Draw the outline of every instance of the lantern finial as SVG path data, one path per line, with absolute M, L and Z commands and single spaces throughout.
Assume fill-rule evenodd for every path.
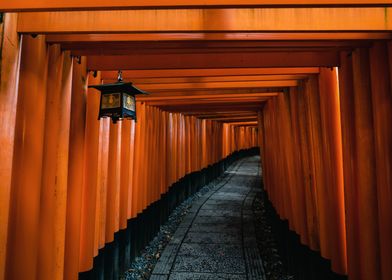
M 118 82 L 124 81 L 123 80 L 122 76 L 122 72 L 120 69 L 118 72 Z

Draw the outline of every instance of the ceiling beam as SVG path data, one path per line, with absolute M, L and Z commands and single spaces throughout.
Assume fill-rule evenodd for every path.
M 179 70 L 175 69 L 145 70 L 125 70 L 121 72 L 124 80 L 132 80 L 136 78 L 162 78 L 183 77 L 181 78 L 190 77 L 209 77 L 232 76 L 243 76 L 250 75 L 248 76 L 259 75 L 291 75 L 314 74 L 319 74 L 319 67 L 307 67 L 297 68 L 293 67 L 291 68 L 232 68 L 210 69 L 183 69 Z M 101 76 L 103 80 L 114 79 L 118 76 L 118 71 L 102 71 Z
M 195 112 L 189 111 L 187 112 L 183 112 L 184 115 L 193 116 L 198 116 L 202 118 L 204 117 L 225 116 L 242 116 L 257 115 L 257 112 L 251 111 L 225 111 L 207 112 Z
M 138 10 L 116 11 L 74 12 L 49 12 L 23 13 L 18 16 L 18 22 L 17 31 L 21 33 L 35 33 L 39 34 L 54 33 L 120 33 L 151 32 L 272 32 L 302 31 L 307 32 L 324 32 L 341 31 L 345 32 L 356 31 L 392 31 L 392 17 L 387 15 L 392 14 L 392 8 L 299 8 L 261 9 L 186 9 L 164 10 Z
M 236 123 L 249 122 L 257 122 L 258 119 L 257 116 L 255 117 L 248 117 L 232 118 L 214 119 L 215 121 L 219 121 L 232 124 Z
M 251 75 L 247 76 L 232 76 L 194 77 L 190 77 L 182 78 L 184 77 L 176 78 L 134 78 L 129 80 L 134 84 L 139 87 L 143 87 L 152 84 L 165 84 L 188 83 L 198 83 L 221 82 L 231 82 L 240 81 L 244 82 L 259 81 L 265 81 L 288 80 L 297 80 L 306 79 L 309 75 L 256 75 L 254 76 Z M 103 79 L 103 83 L 117 81 L 117 75 L 109 79 Z
M 153 106 L 178 106 L 191 105 L 195 106 L 206 105 L 210 106 L 211 105 L 235 105 L 235 106 L 244 104 L 255 103 L 259 103 L 268 100 L 268 98 L 258 98 L 256 99 L 236 99 L 230 100 L 232 99 L 210 100 L 183 100 L 167 101 L 163 100 L 157 101 L 148 101 L 147 104 Z
M 152 92 L 151 91 L 149 96 L 189 96 L 187 95 L 194 96 L 200 95 L 221 94 L 242 94 L 265 93 L 278 93 L 282 92 L 284 88 L 280 87 L 276 87 L 278 88 L 238 88 L 232 89 L 234 88 L 224 89 L 208 89 L 189 91 L 180 91 L 160 92 L 158 93 Z
M 181 95 L 166 95 L 158 94 L 142 95 L 138 95 L 137 98 L 138 101 L 147 101 L 170 100 L 185 100 L 210 99 L 214 99 L 221 98 L 219 99 L 241 98 L 245 98 L 268 97 L 274 97 L 278 95 L 278 92 L 271 92 L 269 93 L 253 93 L 245 94 L 247 93 L 233 94 L 199 94 L 195 95 L 191 93 L 185 93 Z
M 228 89 L 235 88 L 233 89 L 246 88 L 260 88 L 283 87 L 294 87 L 298 85 L 298 82 L 295 80 L 273 80 L 271 81 L 247 81 L 225 82 L 217 82 L 185 83 L 163 84 L 143 84 L 140 88 L 148 92 L 153 92 L 176 91 L 180 90 L 183 91 L 190 91 L 208 89 Z M 139 87 L 136 83 L 135 86 Z
M 123 48 L 111 44 L 107 46 L 93 46 L 85 48 L 80 48 L 78 47 L 70 52 L 72 56 L 85 56 L 124 55 L 153 55 L 158 54 L 162 55 L 166 54 L 170 55 L 172 54 L 176 55 L 185 54 L 214 54 L 218 53 L 223 54 L 248 53 L 250 52 L 254 53 L 271 52 L 317 52 L 340 51 L 350 51 L 356 47 L 370 47 L 371 43 L 367 41 L 356 44 L 348 44 L 342 43 L 341 45 L 337 42 L 329 46 L 317 46 L 313 47 L 301 46 L 278 46 L 278 44 L 274 47 L 240 47 L 232 48 L 228 47 L 218 48 L 213 48 L 206 46 L 194 48 L 181 48 L 183 47 L 175 48 L 159 48 L 161 47 L 153 48 L 149 47 L 141 48 L 134 48 L 130 46 Z M 62 50 L 69 50 L 69 48 L 62 46 Z
M 195 0 L 191 1 L 183 0 L 160 0 L 138 1 L 116 0 L 109 1 L 103 0 L 58 0 L 54 1 L 40 0 L 13 0 L 11 1 L 2 1 L 0 5 L 0 11 L 7 12 L 36 11 L 82 10 L 111 10 L 134 9 L 169 8 L 205 8 L 209 7 L 214 8 L 220 7 L 229 8 L 252 7 L 320 7 L 337 6 L 341 7 L 384 6 L 391 6 L 390 0 L 241 0 L 240 2 L 235 0 Z
M 183 33 L 172 33 L 168 32 L 150 33 L 139 33 L 129 34 L 49 34 L 46 38 L 48 43 L 74 44 L 83 43 L 129 43 L 142 41 L 146 43 L 175 41 L 178 42 L 189 41 L 206 43 L 210 41 L 226 41 L 223 43 L 227 44 L 227 41 L 235 42 L 248 43 L 254 41 L 262 41 L 263 45 L 270 41 L 277 41 L 281 44 L 288 43 L 280 41 L 294 41 L 298 44 L 299 41 L 304 41 L 313 40 L 311 41 L 342 40 L 348 41 L 357 40 L 384 40 L 392 38 L 392 34 L 388 32 L 277 32 L 222 32 L 216 33 L 212 32 L 206 33 L 195 32 Z
M 159 69 L 186 69 L 191 68 L 195 69 L 218 68 L 253 68 L 286 67 L 331 67 L 339 65 L 339 55 L 338 51 L 322 51 L 318 52 L 267 52 L 259 53 L 255 52 L 226 54 L 222 53 L 188 54 L 163 54 L 115 56 L 92 56 L 88 57 L 87 64 L 88 69 L 93 70 L 128 70 L 132 69 L 136 70 Z
M 235 122 L 227 122 L 228 124 L 236 126 L 251 125 L 257 125 L 258 122 L 256 121 L 239 121 Z
M 178 106 L 174 106 L 168 105 L 160 106 L 163 110 L 173 112 L 205 112 L 228 111 L 233 111 L 231 112 L 240 111 L 246 111 L 255 112 L 259 111 L 262 107 L 262 102 L 258 103 L 240 104 L 235 105 L 231 104 L 219 104 L 199 106 L 189 105 Z
M 237 114 L 233 113 L 228 115 L 217 114 L 213 115 L 209 114 L 209 115 L 204 114 L 199 115 L 199 118 L 205 119 L 218 120 L 216 121 L 224 120 L 239 119 L 253 118 L 257 118 L 257 113 L 253 113 L 255 112 L 251 113 L 247 113 Z

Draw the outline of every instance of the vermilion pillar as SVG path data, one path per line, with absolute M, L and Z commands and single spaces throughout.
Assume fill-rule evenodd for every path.
M 1 161 L 0 164 L 0 176 L 1 180 L 0 195 L 0 279 L 5 279 L 5 270 L 8 228 L 12 171 L 12 167 L 14 144 L 16 114 L 18 93 L 20 53 L 20 42 L 16 31 L 17 21 L 17 14 L 5 14 L 3 26 L 3 32 L 0 36 L 0 42 L 2 46 L 1 53 L 0 94 L 0 147 L 1 145 L 0 154 Z
M 97 180 L 99 137 L 99 131 L 100 123 L 97 119 L 99 110 L 100 94 L 99 92 L 93 89 L 89 89 L 87 94 L 86 113 L 86 118 L 85 141 L 84 147 L 85 167 L 85 174 L 83 188 L 81 220 L 82 218 L 80 241 L 80 256 L 79 271 L 87 271 L 92 268 L 95 243 L 95 224 L 96 208 L 97 186 Z M 101 81 L 99 71 L 96 77 L 90 74 L 88 78 L 88 84 L 99 84 Z
M 121 149 L 121 134 L 122 122 L 115 123 L 117 124 L 110 123 L 109 149 L 108 166 L 108 183 L 107 187 L 106 224 L 106 229 L 105 236 L 106 242 L 111 242 L 114 238 L 114 232 L 118 231 L 119 227 L 119 217 L 120 213 L 119 209 L 120 201 L 120 177 Z
M 72 280 L 77 278 L 79 267 L 79 255 L 81 218 L 82 195 L 84 175 L 84 145 L 85 131 L 87 79 L 86 62 L 86 58 L 82 57 L 79 63 L 75 61 L 73 65 L 70 122 L 69 149 L 69 156 L 68 177 L 66 227 L 65 237 L 64 276 L 64 280 Z
M 367 49 L 356 49 L 352 54 L 343 52 L 341 56 L 341 66 L 339 73 L 341 100 L 343 157 L 343 162 L 347 233 L 348 275 L 353 279 L 380 279 L 380 254 L 378 228 L 379 228 L 378 217 L 377 192 L 373 119 L 371 86 L 370 81 L 369 55 Z
M 392 203 L 392 116 L 392 90 L 390 81 L 392 77 L 391 64 L 392 66 L 392 44 L 389 45 L 389 52 L 387 43 L 383 42 L 375 42 L 370 51 L 370 65 L 372 97 L 373 121 L 374 129 L 376 180 L 377 184 L 378 202 L 379 231 L 382 280 L 392 279 L 392 220 L 392 213 L 391 209 Z
M 310 189 L 305 187 L 303 178 L 305 177 L 303 168 L 302 164 L 301 145 L 302 145 L 300 132 L 299 113 L 301 108 L 299 106 L 299 95 L 302 94 L 298 88 L 290 88 L 289 99 L 290 112 L 291 128 L 291 142 L 293 158 L 293 179 L 296 181 L 292 182 L 295 189 L 294 195 L 297 202 L 297 211 L 298 215 L 297 220 L 297 227 L 296 229 L 300 236 L 302 243 L 309 244 L 308 240 L 307 221 L 306 202 L 306 198 L 305 193 Z
M 357 233 L 359 229 L 358 218 L 358 206 L 356 198 L 356 189 L 353 187 L 355 183 L 354 176 L 354 162 L 352 159 L 355 152 L 355 135 L 354 120 L 355 116 L 353 106 L 354 108 L 354 89 L 353 80 L 352 57 L 352 52 L 342 52 L 340 56 L 341 64 L 339 71 L 340 104 L 341 110 L 342 137 L 343 165 L 344 184 L 345 196 L 347 249 L 348 275 L 354 279 L 360 279 L 359 269 L 360 263 L 358 242 L 359 242 Z
M 353 52 L 353 73 L 354 95 L 354 103 L 356 148 L 354 157 L 355 165 L 354 173 L 355 183 L 352 187 L 355 187 L 357 191 L 359 229 L 357 233 L 359 236 L 359 243 L 361 259 L 360 263 L 361 279 L 380 279 L 380 271 L 379 244 L 378 227 L 379 229 L 378 218 L 377 191 L 374 139 L 374 132 L 372 110 L 372 103 L 370 79 L 369 56 L 368 49 L 358 49 Z
M 144 127 L 145 111 L 145 105 L 138 102 L 137 101 L 136 106 L 138 116 L 135 132 L 135 136 L 134 161 L 135 159 L 134 168 L 134 175 L 132 179 L 133 180 L 132 185 L 133 183 L 132 194 L 132 205 L 131 203 L 132 211 L 132 217 L 136 217 L 140 210 L 140 204 L 141 206 L 140 197 L 140 187 L 142 180 L 140 180 L 141 176 L 142 169 L 143 167 L 141 163 L 141 158 L 143 157 L 144 131 L 143 132 Z
M 38 240 L 40 232 L 39 226 L 42 173 L 42 165 L 45 123 L 46 91 L 47 63 L 47 50 L 44 36 L 40 36 L 35 39 L 29 36 L 24 36 L 21 57 L 17 114 L 15 133 L 14 156 L 9 221 L 9 233 L 7 247 L 6 274 L 5 279 L 37 279 Z M 19 265 L 23 263 L 23 270 Z
M 318 228 L 317 233 L 319 240 L 320 250 L 323 257 L 331 258 L 328 240 L 328 227 L 330 218 L 326 193 L 328 187 L 326 183 L 325 160 L 325 155 L 323 152 L 323 142 L 321 126 L 320 99 L 318 81 L 317 77 L 310 77 L 305 86 L 305 96 L 307 112 L 309 135 L 309 152 L 311 163 L 311 183 L 314 191 L 317 215 Z
M 99 249 L 103 248 L 105 244 L 106 232 L 106 226 L 107 210 L 107 198 L 108 176 L 108 168 L 109 146 L 110 122 L 111 122 L 110 118 L 100 118 L 99 139 L 98 147 L 99 145 L 98 158 L 98 170 L 97 187 L 96 210 L 97 208 L 95 219 L 95 242 L 94 251 L 96 255 Z
M 303 175 L 303 181 L 302 188 L 304 189 L 306 213 L 307 237 L 307 243 L 312 250 L 318 251 L 320 250 L 318 224 L 319 224 L 317 206 L 317 199 L 313 171 L 313 156 L 314 152 L 311 148 L 311 137 L 309 113 L 309 106 L 305 94 L 305 82 L 301 81 L 297 91 L 298 120 L 299 138 L 299 149 Z
M 38 265 L 37 275 L 39 279 L 63 279 L 65 238 L 67 195 L 69 141 L 72 75 L 72 61 L 69 52 L 62 52 L 59 45 L 53 45 L 49 47 L 49 57 L 47 87 L 43 158 L 41 190 L 40 207 Z
M 134 185 L 133 186 L 134 168 L 135 156 L 134 158 L 135 150 L 134 144 L 135 142 L 135 123 L 133 120 L 130 124 L 130 128 L 129 133 L 130 133 L 129 148 L 129 161 L 128 172 L 129 176 L 128 189 L 127 215 L 127 219 L 130 219 L 132 216 L 132 193 Z
M 130 171 L 129 166 L 131 162 L 130 141 L 131 143 L 131 127 L 133 121 L 129 120 L 125 120 L 122 122 L 121 139 L 121 165 L 120 163 L 121 170 L 120 175 L 121 173 L 120 190 L 120 217 L 119 221 L 120 225 L 120 229 L 125 229 L 127 225 L 128 211 L 128 193 L 130 189 L 130 180 L 132 179 L 130 176 Z
M 326 211 L 331 218 L 328 221 L 327 235 L 328 245 L 333 271 L 343 275 L 347 273 L 346 256 L 346 241 L 345 218 L 344 191 L 342 157 L 341 122 L 340 113 L 339 94 L 337 74 L 336 68 L 320 68 L 319 81 L 320 106 L 322 138 L 322 146 L 319 148 L 323 151 L 325 162 L 325 175 L 326 183 L 325 198 L 328 202 Z

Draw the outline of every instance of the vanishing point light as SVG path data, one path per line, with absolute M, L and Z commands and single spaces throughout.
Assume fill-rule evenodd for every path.
M 123 72 L 119 71 L 118 76 L 118 82 L 110 84 L 92 85 L 88 88 L 95 88 L 101 92 L 100 107 L 98 119 L 105 117 L 110 117 L 115 124 L 118 120 L 127 119 L 132 119 L 136 120 L 136 105 L 135 94 L 147 94 L 147 92 L 141 90 L 133 86 L 131 82 L 123 82 L 122 77 L 122 73 Z

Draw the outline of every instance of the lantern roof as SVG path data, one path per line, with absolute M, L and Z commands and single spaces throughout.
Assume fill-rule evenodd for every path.
M 134 95 L 139 94 L 148 94 L 148 92 L 141 90 L 136 87 L 130 82 L 126 82 L 118 81 L 119 82 L 108 84 L 92 85 L 88 86 L 90 88 L 94 88 L 101 91 L 103 93 L 114 93 L 119 92 L 126 93 Z

